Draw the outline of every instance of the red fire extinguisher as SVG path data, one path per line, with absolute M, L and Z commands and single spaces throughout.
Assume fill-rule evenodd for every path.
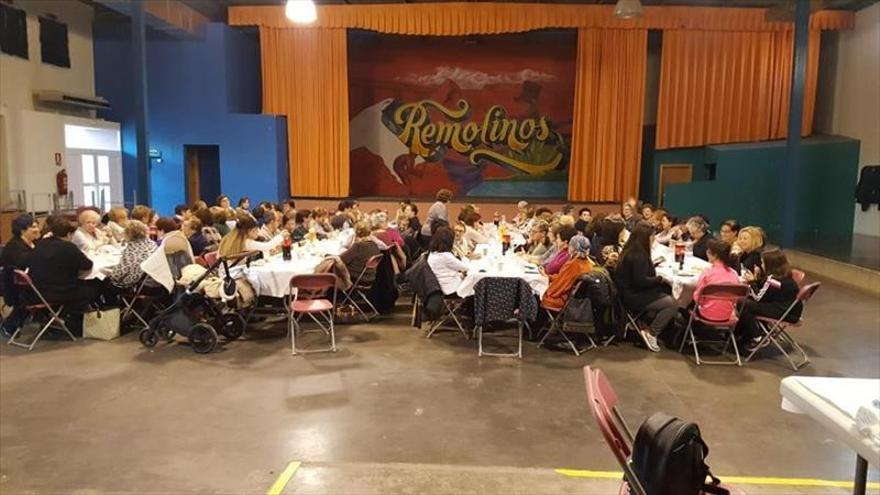
M 68 176 L 65 169 L 61 169 L 56 175 L 56 182 L 57 192 L 59 196 L 66 196 L 68 193 Z

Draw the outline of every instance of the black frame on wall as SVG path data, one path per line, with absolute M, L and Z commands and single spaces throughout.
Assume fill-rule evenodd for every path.
M 40 29 L 41 59 L 43 63 L 54 65 L 60 67 L 68 68 L 71 66 L 70 61 L 68 39 L 68 30 L 67 25 L 47 17 L 39 17 Z
M 11 7 L 12 6 L 0 2 L 0 52 L 25 59 L 29 58 L 28 50 L 27 27 L 26 15 L 25 11 Z

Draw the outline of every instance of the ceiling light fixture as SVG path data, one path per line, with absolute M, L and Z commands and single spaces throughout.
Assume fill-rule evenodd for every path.
M 311 0 L 287 0 L 285 7 L 285 15 L 291 22 L 302 24 L 309 24 L 315 22 L 317 18 L 316 8 L 315 3 Z
M 615 17 L 622 19 L 632 19 L 641 18 L 643 15 L 643 7 L 640 0 L 618 0 L 614 10 Z

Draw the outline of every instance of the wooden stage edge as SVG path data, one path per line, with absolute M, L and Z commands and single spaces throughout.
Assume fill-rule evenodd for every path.
M 807 272 L 842 285 L 869 293 L 875 296 L 880 296 L 880 271 L 878 271 L 796 250 L 786 250 L 787 256 L 792 265 Z

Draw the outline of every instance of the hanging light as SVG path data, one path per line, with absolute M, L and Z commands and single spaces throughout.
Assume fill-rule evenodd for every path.
M 315 22 L 317 18 L 316 7 L 313 0 L 287 0 L 285 8 L 285 14 L 288 19 L 294 23 L 307 24 Z
M 630 19 L 641 18 L 643 14 L 643 7 L 640 0 L 618 0 L 614 10 L 615 17 L 622 19 Z

